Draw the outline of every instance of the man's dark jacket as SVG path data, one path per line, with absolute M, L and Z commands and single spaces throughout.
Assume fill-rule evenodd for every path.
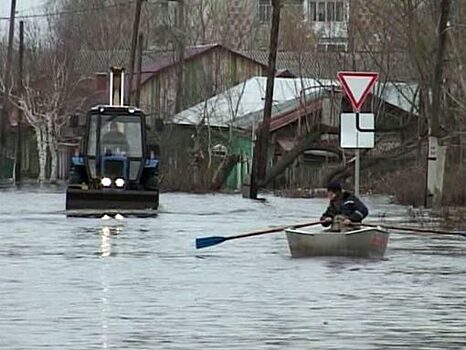
M 322 221 L 329 217 L 333 219 L 336 215 L 343 215 L 350 219 L 353 222 L 361 222 L 368 214 L 368 210 L 366 206 L 355 196 L 350 193 L 345 191 L 333 199 L 325 212 L 321 218 Z M 332 223 L 326 223 L 322 226 L 328 226 Z

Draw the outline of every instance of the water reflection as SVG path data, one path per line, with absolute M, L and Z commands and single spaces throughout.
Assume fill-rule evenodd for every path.
M 109 334 L 108 336 L 109 331 L 108 318 L 108 282 L 104 273 L 101 279 L 101 285 L 102 291 L 100 311 L 101 317 L 101 337 L 102 349 L 108 349 L 109 339 Z
M 122 227 L 120 226 L 115 227 L 109 226 L 104 226 L 101 228 L 100 235 L 100 255 L 103 257 L 108 257 L 112 255 L 112 240 L 113 236 L 116 236 L 122 233 Z
M 111 330 L 109 326 L 109 322 L 111 311 L 109 308 L 109 273 L 108 268 L 110 267 L 106 264 L 101 265 L 100 278 L 101 291 L 100 302 L 100 315 L 101 349 L 110 349 L 110 335 Z M 114 244 L 113 240 L 123 232 L 123 226 L 103 226 L 100 231 L 100 256 L 106 258 L 115 254 L 112 249 Z M 122 221 L 122 217 L 117 219 Z

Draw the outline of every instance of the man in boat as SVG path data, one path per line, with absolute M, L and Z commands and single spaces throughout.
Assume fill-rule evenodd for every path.
M 336 182 L 330 182 L 327 187 L 327 194 L 330 202 L 328 207 L 320 219 L 324 227 L 332 226 L 331 227 L 330 231 L 336 232 L 341 231 L 345 231 L 359 225 L 368 214 L 368 210 L 361 200 L 347 191 L 343 191 L 340 183 Z

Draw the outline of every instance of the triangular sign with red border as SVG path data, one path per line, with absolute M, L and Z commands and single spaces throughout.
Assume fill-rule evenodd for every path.
M 338 72 L 337 75 L 342 87 L 350 101 L 354 110 L 355 111 L 359 111 L 371 90 L 376 82 L 378 77 L 378 73 L 372 72 Z

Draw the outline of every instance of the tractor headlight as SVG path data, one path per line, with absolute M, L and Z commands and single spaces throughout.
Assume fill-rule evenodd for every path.
M 102 186 L 107 187 L 111 186 L 112 180 L 110 178 L 106 177 L 105 177 L 101 179 L 101 182 Z
M 119 187 L 123 187 L 125 184 L 125 180 L 121 178 L 117 178 L 115 181 L 116 186 Z

